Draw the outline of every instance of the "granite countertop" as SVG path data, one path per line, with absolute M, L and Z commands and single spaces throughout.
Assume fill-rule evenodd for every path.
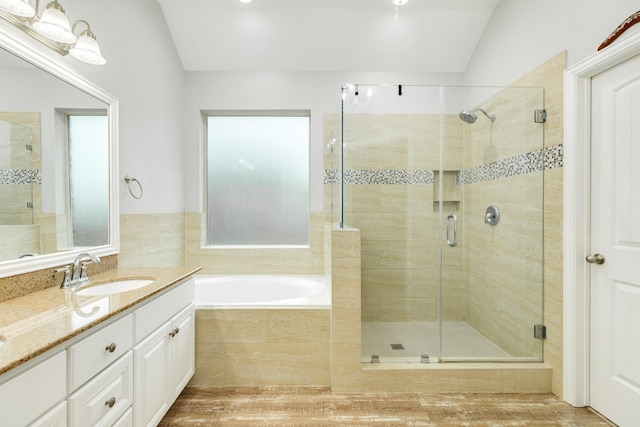
M 0 303 L 0 375 L 55 347 L 110 318 L 128 309 L 196 273 L 200 268 L 181 267 L 171 268 L 137 268 L 115 269 L 92 275 L 90 283 L 71 290 L 54 287 L 9 300 Z M 107 295 L 93 296 L 81 296 L 74 294 L 78 290 L 112 281 L 132 278 L 139 279 L 154 279 L 153 283 L 135 290 Z

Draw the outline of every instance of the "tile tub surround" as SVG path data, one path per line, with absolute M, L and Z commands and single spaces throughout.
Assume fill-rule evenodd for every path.
M 152 284 L 132 291 L 96 297 L 81 297 L 76 300 L 77 307 L 66 301 L 66 291 L 54 286 L 0 303 L 0 334 L 5 342 L 0 348 L 0 375 L 38 356 L 112 317 L 134 306 L 144 300 L 195 274 L 200 268 L 181 267 L 179 268 L 155 268 L 113 269 L 94 275 L 90 284 L 80 288 L 120 279 L 149 277 L 156 279 Z M 94 315 L 86 315 L 96 304 L 102 308 Z
M 201 265 L 203 274 L 323 274 L 323 228 L 326 221 L 325 213 L 310 213 L 310 234 L 309 247 L 271 248 L 220 248 L 206 247 L 206 238 L 204 232 L 206 225 L 206 214 L 193 212 L 185 214 L 185 259 L 187 265 Z
M 245 387 L 268 386 L 330 386 L 330 309 L 225 309 L 203 310 L 197 309 L 196 314 L 196 372 L 189 384 L 190 387 Z
M 361 362 L 361 276 L 360 231 L 352 228 L 340 229 L 337 225 L 327 224 L 325 230 L 327 253 L 326 266 L 331 272 L 332 294 L 331 337 L 331 391 L 336 392 L 424 392 L 437 393 L 458 392 L 481 393 L 550 393 L 552 368 L 545 363 L 455 363 L 421 364 L 398 363 L 390 364 L 369 364 Z

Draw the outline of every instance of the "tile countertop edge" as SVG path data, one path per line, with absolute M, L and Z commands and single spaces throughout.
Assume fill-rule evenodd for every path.
M 99 313 L 94 316 L 83 317 L 77 326 L 69 319 L 73 316 L 74 306 L 65 299 L 65 291 L 57 287 L 50 288 L 0 303 L 0 337 L 4 338 L 4 343 L 0 347 L 0 376 L 39 356 L 56 347 L 147 300 L 196 274 L 202 267 L 148 267 L 146 268 L 130 268 L 109 270 L 91 277 L 91 282 L 79 288 L 81 289 L 107 282 L 136 278 L 155 278 L 153 283 L 139 289 L 103 297 L 104 298 L 117 296 L 117 304 L 110 304 L 105 313 Z M 97 298 L 88 298 L 86 307 L 95 302 Z M 11 323 L 16 317 L 19 321 Z M 34 321 L 39 317 L 40 321 Z

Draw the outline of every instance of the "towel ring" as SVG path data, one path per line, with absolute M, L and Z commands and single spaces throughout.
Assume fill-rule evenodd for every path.
M 134 177 L 128 176 L 128 175 L 124 177 L 125 182 L 128 184 L 128 190 L 132 197 L 136 199 L 141 199 L 143 195 L 143 188 L 139 180 Z M 136 195 L 132 190 L 131 186 L 131 182 L 134 182 L 138 184 L 139 190 L 139 195 Z

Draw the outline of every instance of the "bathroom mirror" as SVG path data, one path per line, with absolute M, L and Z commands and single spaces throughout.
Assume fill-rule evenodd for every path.
M 0 278 L 70 263 L 79 253 L 90 252 L 103 256 L 118 253 L 119 237 L 117 206 L 117 99 L 88 81 L 48 58 L 30 46 L 0 31 L 0 239 Z

